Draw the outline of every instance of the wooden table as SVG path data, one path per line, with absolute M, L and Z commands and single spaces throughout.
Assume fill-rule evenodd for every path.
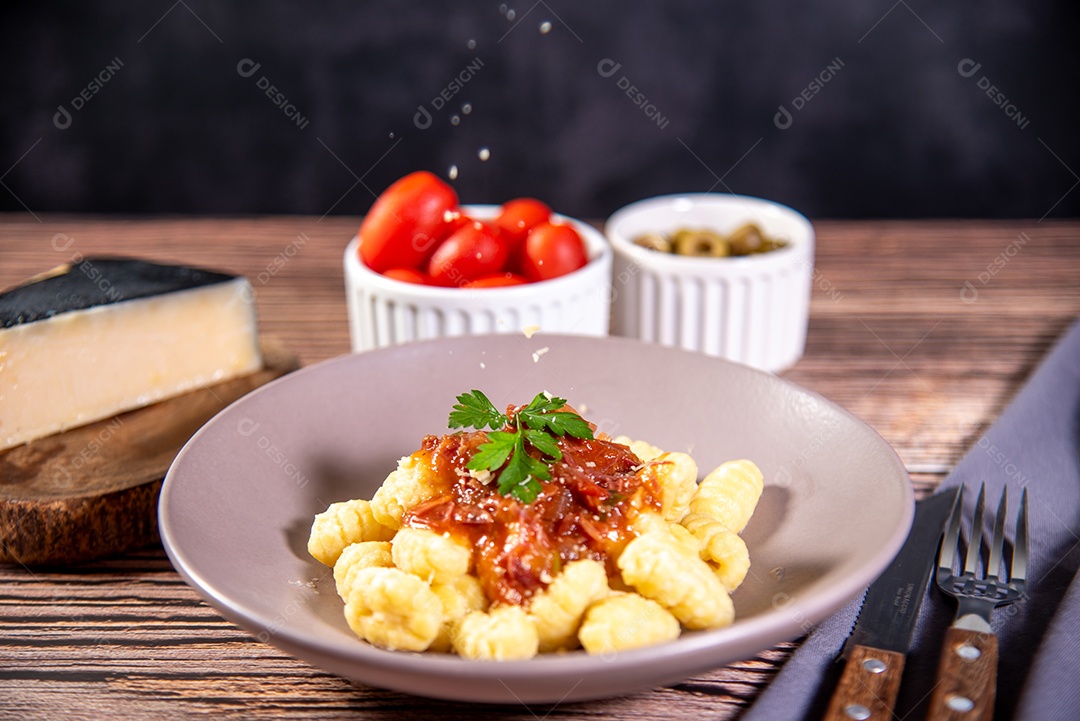
M 805 358 L 785 376 L 845 406 L 877 429 L 905 460 L 920 496 L 930 491 L 996 417 L 1054 340 L 1080 312 L 1080 222 L 977 221 L 889 222 L 820 221 L 811 323 Z M 224 717 L 364 717 L 413 720 L 496 715 L 512 718 L 734 718 L 767 685 L 794 646 L 788 643 L 674 686 L 616 699 L 539 708 L 467 706 L 358 686 L 290 657 L 225 621 L 178 578 L 159 545 L 128 555 L 69 568 L 32 569 L 0 565 L 0 718 L 168 718 L 209 714 Z M 125 254 L 220 268 L 247 275 L 257 288 L 261 330 L 284 341 L 308 365 L 349 351 L 340 257 L 358 222 L 350 218 L 156 219 L 49 217 L 42 224 L 25 215 L 0 215 L 0 289 L 82 254 Z

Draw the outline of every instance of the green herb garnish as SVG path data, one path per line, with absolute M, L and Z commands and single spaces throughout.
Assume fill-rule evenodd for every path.
M 473 390 L 458 396 L 449 418 L 449 428 L 493 429 L 466 466 L 470 470 L 495 472 L 502 468 L 497 477 L 497 486 L 500 494 L 512 497 L 524 503 L 531 503 L 542 490 L 540 480 L 551 480 L 551 465 L 561 459 L 562 454 L 557 444 L 557 436 L 570 436 L 581 439 L 593 439 L 593 433 L 587 422 L 575 413 L 558 410 L 566 406 L 567 400 L 540 393 L 527 405 L 509 416 L 499 412 L 481 391 Z M 527 445 L 539 451 L 542 457 L 538 459 L 528 455 Z

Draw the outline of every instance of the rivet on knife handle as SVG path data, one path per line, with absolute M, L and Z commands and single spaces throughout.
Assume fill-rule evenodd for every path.
M 938 671 L 937 682 L 931 699 L 928 721 L 989 721 L 993 714 L 995 695 L 997 656 L 997 639 L 995 635 L 951 626 L 947 633 Z
M 903 671 L 905 656 L 901 653 L 872 648 L 860 645 L 853 648 L 847 658 L 845 668 L 824 717 L 825 721 L 890 721 L 893 717 L 892 710 L 895 704 Z

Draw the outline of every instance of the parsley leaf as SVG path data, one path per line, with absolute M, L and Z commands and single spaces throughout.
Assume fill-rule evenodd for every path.
M 567 403 L 566 399 L 540 393 L 527 405 L 519 409 L 510 417 L 499 412 L 482 392 L 474 389 L 457 397 L 457 402 L 449 416 L 449 428 L 473 427 L 477 430 L 492 429 L 466 466 L 469 470 L 498 472 L 497 485 L 500 493 L 527 504 L 535 500 L 542 490 L 541 480 L 551 480 L 551 465 L 563 457 L 558 444 L 558 436 L 570 436 L 581 439 L 592 439 L 593 433 L 587 422 L 575 413 L 561 410 Z M 540 453 L 543 458 L 535 458 L 528 453 L 526 443 Z
M 500 468 L 506 461 L 510 454 L 514 450 L 517 439 L 517 434 L 498 431 L 494 431 L 488 434 L 488 441 L 480 446 L 477 452 L 469 461 L 466 467 L 471 470 L 487 470 L 494 471 Z
M 543 394 L 538 394 L 529 405 L 519 411 L 518 416 L 528 427 L 538 431 L 547 429 L 554 435 L 568 435 L 581 439 L 593 439 L 593 433 L 587 422 L 575 413 L 559 410 L 567 404 L 566 399 L 553 396 L 549 398 Z
M 551 478 L 547 465 L 529 456 L 524 447 L 524 439 L 522 435 L 518 435 L 513 448 L 513 454 L 505 469 L 499 474 L 498 483 L 499 492 L 503 495 L 509 495 L 524 503 L 530 503 L 538 496 L 542 489 L 538 479 L 547 480 Z
M 544 393 L 540 393 L 521 411 L 527 415 L 541 413 L 548 413 L 557 411 L 566 405 L 567 400 L 556 396 L 550 396 Z
M 557 461 L 561 459 L 562 453 L 557 444 L 556 440 L 546 433 L 538 430 L 526 429 L 523 433 L 526 440 L 534 447 L 546 456 L 550 457 L 553 461 Z
M 454 405 L 449 417 L 449 428 L 456 428 L 471 427 L 481 430 L 485 427 L 489 427 L 493 430 L 497 430 L 507 425 L 509 421 L 506 416 L 498 411 L 484 393 L 475 389 L 467 393 L 457 396 L 458 403 Z
M 546 429 L 555 435 L 567 435 L 581 439 L 593 439 L 593 433 L 587 422 L 575 413 L 561 412 L 546 413 L 526 420 L 526 424 L 531 428 L 538 430 Z

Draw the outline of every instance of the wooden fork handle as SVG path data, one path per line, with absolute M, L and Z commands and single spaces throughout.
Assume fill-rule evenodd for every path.
M 824 721 L 850 721 L 854 719 L 873 721 L 892 721 L 894 717 L 892 711 L 897 697 L 905 661 L 904 654 L 859 645 L 851 651 L 842 674 L 824 717 Z
M 997 638 L 992 634 L 952 627 L 947 632 L 939 665 L 936 684 L 930 703 L 928 721 L 990 721 L 993 715 L 995 698 L 998 645 Z

